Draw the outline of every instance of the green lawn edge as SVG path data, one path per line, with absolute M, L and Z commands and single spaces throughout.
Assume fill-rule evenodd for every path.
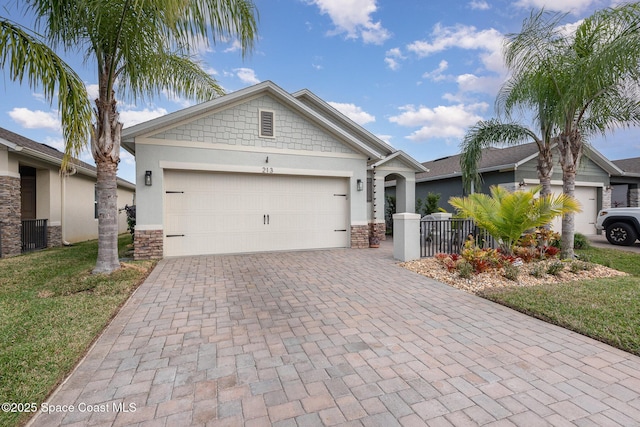
M 0 402 L 40 405 L 63 379 L 69 374 L 138 286 L 144 281 L 155 265 L 153 261 L 126 261 L 123 268 L 109 275 L 92 275 L 91 271 L 94 266 L 97 255 L 97 241 L 93 240 L 66 247 L 54 248 L 13 257 L 0 259 L 0 373 Z M 1 411 L 0 416 L 0 426 L 15 426 L 25 424 L 32 414 L 28 413 Z M 123 255 L 131 243 L 131 235 L 119 235 L 119 250 Z
M 629 276 L 587 280 L 558 284 L 529 287 L 513 287 L 486 291 L 479 294 L 480 296 L 528 315 L 559 326 L 605 343 L 627 352 L 640 356 L 640 290 L 640 254 L 615 249 L 593 248 L 575 251 L 579 257 L 629 274 Z

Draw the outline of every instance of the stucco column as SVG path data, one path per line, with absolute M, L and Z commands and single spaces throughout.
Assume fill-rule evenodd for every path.
M 408 261 L 415 260 L 420 258 L 420 215 L 412 213 L 398 213 L 393 215 L 393 254 L 394 258 L 403 261 Z

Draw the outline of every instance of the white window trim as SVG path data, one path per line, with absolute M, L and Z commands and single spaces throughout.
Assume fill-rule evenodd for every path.
M 273 110 L 263 109 L 259 109 L 258 120 L 259 133 L 259 137 L 263 138 L 267 138 L 274 139 L 276 136 L 275 121 L 276 123 L 276 112 Z M 270 113 L 272 114 L 273 122 L 272 121 L 273 134 L 271 135 L 263 135 L 262 130 L 262 113 L 264 112 Z

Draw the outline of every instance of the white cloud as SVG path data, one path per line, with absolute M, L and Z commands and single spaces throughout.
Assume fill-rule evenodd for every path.
M 92 102 L 99 97 L 99 85 L 97 84 L 86 84 L 86 90 L 89 98 Z
M 492 95 L 497 93 L 505 80 L 501 77 L 479 76 L 472 74 L 464 74 L 457 76 L 456 80 L 460 92 L 465 93 L 467 92 L 484 93 Z
M 398 70 L 400 68 L 400 64 L 395 59 L 388 57 L 387 56 L 384 60 L 384 61 L 387 65 L 387 67 L 394 71 Z
M 380 139 L 386 143 L 390 145 L 392 145 L 391 143 L 392 135 L 381 134 L 377 134 L 376 137 Z
M 166 109 L 162 108 L 151 109 L 146 108 L 143 110 L 124 110 L 120 111 L 120 120 L 124 125 L 124 127 L 129 127 L 167 114 L 168 112 Z
M 423 106 L 417 108 L 413 105 L 407 105 L 399 109 L 403 112 L 396 116 L 390 117 L 389 121 L 405 127 L 421 127 L 406 138 L 415 141 L 423 141 L 434 138 L 463 138 L 467 128 L 483 118 L 478 114 L 488 110 L 488 103 L 481 102 L 467 105 L 463 104 L 459 104 L 450 106 L 439 106 L 434 108 L 430 108 Z
M 482 0 L 473 0 L 469 3 L 469 7 L 472 9 L 479 10 L 486 10 L 490 9 L 490 6 L 486 1 Z
M 374 121 L 376 117 L 364 111 L 359 107 L 351 103 L 345 103 L 329 102 L 327 103 L 336 109 L 361 126 Z
M 194 105 L 194 101 L 180 96 L 176 93 L 165 89 L 166 90 L 162 90 L 162 94 L 169 100 L 179 105 L 183 108 L 186 108 L 191 106 Z
M 61 132 L 61 123 L 57 113 L 52 111 L 30 110 L 26 108 L 13 108 L 8 114 L 14 121 L 23 127 L 29 129 L 46 129 Z
M 415 53 L 422 58 L 451 48 L 458 48 L 468 50 L 478 50 L 490 52 L 501 52 L 504 38 L 503 35 L 493 28 L 486 30 L 478 31 L 474 26 L 458 25 L 451 27 L 444 27 L 440 24 L 436 24 L 432 32 L 432 42 L 422 40 L 416 41 L 408 45 L 407 49 Z
M 218 71 L 214 68 L 209 66 L 204 65 L 203 68 L 204 71 L 208 74 L 212 76 L 218 75 Z
M 236 74 L 236 75 L 242 82 L 253 85 L 254 84 L 260 83 L 260 81 L 257 77 L 254 70 L 249 68 L 238 68 L 233 70 Z
M 447 77 L 442 73 L 448 69 L 448 62 L 445 60 L 441 60 L 438 66 L 438 68 L 432 71 L 424 73 L 422 77 L 425 78 L 431 79 L 433 81 L 440 81 L 445 79 Z
M 64 152 L 65 146 L 63 137 L 59 137 L 45 136 L 43 143 L 58 150 L 62 152 Z
M 400 64 L 398 59 L 403 60 L 407 58 L 401 52 L 400 48 L 392 48 L 385 53 L 385 62 L 390 69 L 395 71 L 400 68 Z
M 329 34 L 339 34 L 346 33 L 346 37 L 353 39 L 362 38 L 364 43 L 381 44 L 392 35 L 383 27 L 380 21 L 374 22 L 371 15 L 377 11 L 376 0 L 351 0 L 347 2 L 343 0 L 308 0 L 309 4 L 314 4 L 319 8 L 321 13 L 329 16 L 335 26 L 335 30 Z
M 239 40 L 235 39 L 232 43 L 230 47 L 229 47 L 222 52 L 227 53 L 228 53 L 240 51 L 242 48 L 242 46 Z
M 457 82 L 462 93 L 468 91 L 486 93 L 494 95 L 506 77 L 508 72 L 504 64 L 502 52 L 504 36 L 495 29 L 479 30 L 472 26 L 460 25 L 446 27 L 438 24 L 434 27 L 430 40 L 418 40 L 408 45 L 407 49 L 420 57 L 425 57 L 451 49 L 458 49 L 478 51 L 478 58 L 482 64 L 484 69 L 476 72 L 488 71 L 492 73 L 490 77 L 467 73 L 457 76 L 443 76 L 443 71 L 447 69 L 449 65 L 445 60 L 440 62 L 438 69 L 425 73 L 422 77 L 438 81 L 449 77 Z
M 515 3 L 516 6 L 526 9 L 532 9 L 530 8 L 540 9 L 545 8 L 543 9 L 554 11 L 569 12 L 577 14 L 585 10 L 593 4 L 599 3 L 599 0 L 520 0 Z

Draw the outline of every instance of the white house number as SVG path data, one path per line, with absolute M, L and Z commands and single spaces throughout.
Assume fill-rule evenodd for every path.
M 274 169 L 271 167 L 262 167 L 262 173 L 268 174 L 272 174 L 274 173 Z

